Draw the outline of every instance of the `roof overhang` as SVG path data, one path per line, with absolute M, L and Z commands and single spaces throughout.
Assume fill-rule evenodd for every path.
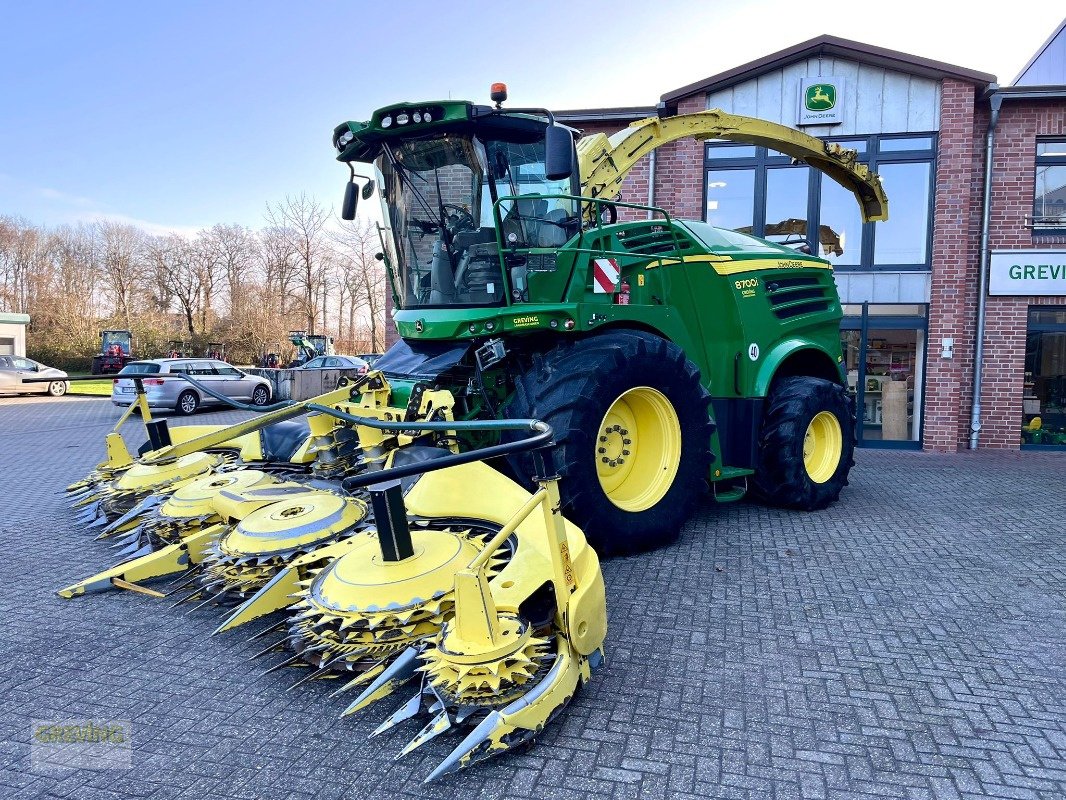
M 997 92 L 1004 100 L 1055 100 L 1059 101 L 1066 100 L 1066 86 L 1023 86 L 1000 87 Z
M 892 70 L 935 80 L 951 78 L 974 84 L 982 90 L 997 79 L 994 75 L 863 43 L 828 35 L 823 35 L 663 94 L 661 100 L 668 105 L 675 106 L 680 99 L 699 93 L 707 93 L 725 88 L 775 70 L 802 59 L 823 56 L 843 58 Z

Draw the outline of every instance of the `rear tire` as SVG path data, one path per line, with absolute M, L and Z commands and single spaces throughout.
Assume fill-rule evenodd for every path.
M 270 391 L 264 386 L 257 386 L 253 391 L 251 401 L 252 399 L 252 405 L 259 407 L 265 406 L 269 403 L 270 397 Z
M 672 544 L 706 486 L 711 460 L 710 441 L 714 428 L 709 416 L 710 396 L 701 384 L 699 371 L 678 346 L 658 336 L 638 331 L 611 331 L 559 345 L 545 353 L 535 355 L 531 366 L 516 377 L 516 394 L 504 413 L 511 418 L 535 417 L 550 424 L 554 431 L 553 463 L 566 516 L 584 531 L 588 540 L 601 556 L 630 554 Z M 509 461 L 513 470 L 532 487 L 534 474 L 533 457 L 522 453 Z
M 824 509 L 838 499 L 854 463 L 855 420 L 852 402 L 842 385 L 824 379 L 808 377 L 787 377 L 776 382 L 768 399 L 759 442 L 759 462 L 752 480 L 756 495 L 772 505 L 809 511 Z
M 186 416 L 194 414 L 198 408 L 200 403 L 199 399 L 196 393 L 191 390 L 186 390 L 180 394 L 177 400 L 175 409 L 177 413 Z

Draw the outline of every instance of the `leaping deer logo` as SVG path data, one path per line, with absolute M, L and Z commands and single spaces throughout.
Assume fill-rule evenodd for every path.
M 835 105 L 835 87 L 831 85 L 815 85 L 807 89 L 806 93 L 805 104 L 808 110 L 814 111 L 832 109 Z

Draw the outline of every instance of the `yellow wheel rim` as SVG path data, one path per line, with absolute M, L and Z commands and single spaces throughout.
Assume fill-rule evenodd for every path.
M 806 471 L 811 481 L 815 483 L 825 483 L 834 475 L 840 462 L 843 448 L 843 436 L 841 426 L 836 416 L 829 411 L 821 411 L 814 416 L 808 426 L 803 443 L 803 458 Z
M 681 452 L 681 432 L 678 417 L 671 403 L 660 391 L 647 387 L 636 387 L 625 392 L 609 407 L 599 427 L 595 449 L 597 475 L 602 488 L 613 504 L 628 512 L 640 512 L 652 507 L 664 497 L 672 485 L 678 469 Z

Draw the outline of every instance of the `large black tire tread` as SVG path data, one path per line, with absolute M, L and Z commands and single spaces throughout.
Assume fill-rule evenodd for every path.
M 563 342 L 546 352 L 535 355 L 529 368 L 516 376 L 515 395 L 505 411 L 509 418 L 538 418 L 553 426 L 556 446 L 552 449 L 554 470 L 561 477 L 560 490 L 565 515 L 584 531 L 588 540 L 601 556 L 623 555 L 664 547 L 677 539 L 682 526 L 706 488 L 711 461 L 710 440 L 715 427 L 709 416 L 710 397 L 701 382 L 699 371 L 678 346 L 658 336 L 638 331 L 609 331 L 583 339 Z M 629 512 L 613 504 L 599 483 L 596 468 L 597 433 L 609 406 L 627 390 L 642 386 L 655 388 L 669 400 L 677 414 L 681 430 L 681 457 L 673 483 L 659 502 L 644 511 Z M 533 486 L 534 460 L 528 453 L 511 458 L 511 468 L 529 486 Z
M 799 376 L 783 378 L 775 382 L 768 399 L 760 434 L 758 464 L 752 480 L 754 497 L 775 506 L 810 511 L 823 509 L 838 500 L 841 491 L 848 483 L 848 475 L 854 463 L 855 421 L 853 402 L 842 385 L 825 379 Z M 803 457 L 803 441 L 811 420 L 820 411 L 829 411 L 836 416 L 842 431 L 842 447 L 840 460 L 833 475 L 823 483 L 816 483 L 809 478 Z

